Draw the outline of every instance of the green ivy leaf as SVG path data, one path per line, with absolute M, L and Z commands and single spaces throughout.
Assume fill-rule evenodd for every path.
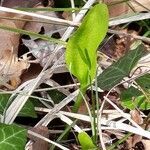
M 121 93 L 121 105 L 126 108 L 131 109 L 139 108 L 140 109 L 145 110 L 149 110 L 150 108 L 150 74 L 145 74 L 147 75 L 144 75 L 135 80 L 142 89 L 146 95 L 146 96 L 140 91 L 139 90 L 132 87 L 131 87 L 125 91 Z
M 149 91 L 150 89 L 150 74 L 145 74 L 147 75 L 144 75 L 140 77 L 137 79 L 136 78 L 136 82 L 139 84 L 137 85 L 141 85 L 139 86 L 145 90 L 145 91 Z
M 12 125 L 0 124 L 0 150 L 24 150 L 27 139 L 27 130 L 16 125 Z
M 48 92 L 48 93 L 52 99 L 56 104 L 62 101 L 66 96 L 62 93 L 57 90 L 51 90 L 49 91 Z
M 104 4 L 97 4 L 89 11 L 83 20 L 82 24 L 81 25 L 73 35 L 72 35 L 67 44 L 66 54 L 65 57 L 67 66 L 71 73 L 78 78 L 79 82 L 81 83 L 81 87 L 85 87 L 89 85 L 92 80 L 94 79 L 96 72 L 96 63 L 97 55 L 96 51 L 100 43 L 101 43 L 105 36 L 108 28 L 108 10 L 106 5 Z
M 9 99 L 10 95 L 8 94 L 0 94 L 0 114 L 3 114 L 3 110 L 4 112 L 6 105 L 7 107 L 7 103 Z
M 97 148 L 94 144 L 90 136 L 85 132 L 82 132 L 78 134 L 78 138 L 82 148 L 82 150 L 97 150 Z
M 37 118 L 37 115 L 35 111 L 33 103 L 29 100 L 28 100 L 23 107 L 20 112 L 18 116 L 27 117 Z
M 24 106 L 23 107 L 18 116 L 29 117 L 31 117 L 36 118 L 37 116 L 35 111 L 34 106 L 31 101 L 28 100 Z M 4 110 L 7 105 L 10 95 L 8 94 L 0 94 L 0 114 L 3 114 Z
M 124 108 L 128 108 L 128 109 L 132 110 L 136 108 L 138 108 L 142 110 L 149 110 L 150 108 L 150 102 L 147 101 L 145 96 L 143 95 L 141 91 L 138 90 L 133 87 L 130 87 L 130 88 L 122 92 L 120 98 L 121 96 L 121 104 Z
M 130 72 L 136 64 L 141 57 L 145 55 L 145 50 L 143 45 L 140 45 L 140 46 L 133 50 L 128 52 L 125 56 L 121 58 L 116 62 L 114 63 L 105 70 L 99 75 L 97 79 L 98 81 L 98 87 L 99 87 L 104 90 L 109 90 L 121 81 L 124 77 L 128 76 Z

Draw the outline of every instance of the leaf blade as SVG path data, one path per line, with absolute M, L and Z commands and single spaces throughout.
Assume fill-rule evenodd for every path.
M 98 87 L 99 87 L 104 90 L 109 90 L 117 84 L 126 76 L 128 76 L 133 67 L 134 67 L 140 58 L 145 55 L 145 50 L 143 45 L 140 45 L 139 47 L 133 50 L 128 52 L 125 56 L 121 58 L 116 62 L 114 63 L 105 70 L 99 75 L 97 79 L 98 81 Z
M 82 150 L 97 150 L 97 148 L 94 144 L 90 136 L 85 132 L 82 132 L 78 134 L 78 138 L 82 148 Z
M 108 10 L 106 5 L 104 4 L 97 4 L 90 10 L 84 19 L 81 25 L 78 29 L 72 36 L 69 40 L 67 44 L 66 55 L 65 57 L 67 66 L 72 74 L 77 77 L 79 81 L 83 87 L 88 85 L 90 82 L 90 80 L 93 80 L 95 76 L 96 70 L 96 60 L 97 56 L 96 55 L 96 51 L 100 43 L 104 38 L 106 34 L 108 27 Z M 90 67 L 90 64 L 92 64 L 92 67 Z
M 120 97 L 121 101 L 121 105 L 125 108 L 127 108 L 131 110 L 138 108 L 142 110 L 149 110 L 150 108 L 150 102 L 146 101 L 146 98 L 141 91 L 138 90 L 133 87 L 130 87 L 130 88 L 122 92 Z
M 12 125 L 0 124 L 0 149 L 8 150 L 12 149 L 10 150 L 23 150 L 25 146 L 27 139 L 27 130 L 16 125 Z
M 19 113 L 18 116 L 25 117 L 29 117 L 36 118 L 37 117 L 34 107 L 33 103 L 29 100 L 28 100 L 23 107 Z M 10 96 L 10 94 L 0 94 L 0 114 L 4 114 L 3 113 L 5 109 L 8 105 L 8 101 Z

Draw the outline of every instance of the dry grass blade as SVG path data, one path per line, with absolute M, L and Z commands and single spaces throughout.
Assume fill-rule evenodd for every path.
M 148 19 L 150 18 L 150 12 L 146 13 L 143 13 L 135 14 L 128 16 L 123 17 L 115 19 L 111 19 L 109 22 L 109 26 L 113 26 L 122 24 L 130 22 L 143 20 Z
M 34 13 L 22 11 L 13 9 L 0 6 L 0 11 L 5 12 L 13 13 L 20 14 L 32 17 L 34 17 L 42 19 L 48 20 L 54 23 L 56 22 L 62 24 L 67 24 L 72 26 L 76 26 L 77 24 L 72 22 L 72 21 L 61 19 L 53 17 L 47 16 L 42 15 Z
M 55 116 L 56 114 L 57 113 L 65 106 L 70 102 L 76 98 L 79 93 L 79 90 L 76 90 L 76 91 L 72 93 L 59 103 L 60 104 L 55 105 L 55 107 L 51 110 L 50 110 L 48 114 L 41 119 L 36 125 L 37 127 L 38 125 L 47 126 L 48 125 L 50 121 L 54 114 Z

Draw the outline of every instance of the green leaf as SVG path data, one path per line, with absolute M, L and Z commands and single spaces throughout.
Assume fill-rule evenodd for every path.
M 48 91 L 48 93 L 52 99 L 55 103 L 56 104 L 62 101 L 66 96 L 62 93 L 57 90 L 52 90 Z
M 99 87 L 104 90 L 109 90 L 121 81 L 124 77 L 128 76 L 130 72 L 136 64 L 141 57 L 145 55 L 145 50 L 143 45 L 140 45 L 140 46 L 133 50 L 128 52 L 125 56 L 121 58 L 116 62 L 114 63 L 105 70 L 99 75 L 97 79 L 98 81 L 98 87 Z
M 89 11 L 83 20 L 82 24 L 81 25 L 73 35 L 72 35 L 67 44 L 66 54 L 65 57 L 67 66 L 71 73 L 78 78 L 79 82 L 81 83 L 81 87 L 85 87 L 89 85 L 92 80 L 94 79 L 96 71 L 96 57 L 97 59 L 96 51 L 100 43 L 101 43 L 105 36 L 108 28 L 108 10 L 106 5 L 104 4 L 97 4 Z
M 140 77 L 137 79 L 136 78 L 136 82 L 138 83 L 139 86 L 140 84 L 140 87 L 147 91 L 150 90 L 150 74 L 145 74 L 147 75 L 144 75 Z
M 121 105 L 126 108 L 131 109 L 139 108 L 140 109 L 145 110 L 149 110 L 150 108 L 150 95 L 149 91 L 150 87 L 150 74 L 145 74 L 147 75 L 144 75 L 135 80 L 142 89 L 146 95 L 146 96 L 140 91 L 139 90 L 132 87 L 131 87 L 125 91 L 124 90 L 121 94 Z
M 27 130 L 16 125 L 12 125 L 0 124 L 0 150 L 24 150 L 27 139 Z
M 8 94 L 0 94 L 0 114 L 3 114 L 3 112 L 5 109 L 5 108 L 7 105 L 10 95 Z
M 36 118 L 37 117 L 36 113 L 34 109 L 34 106 L 31 101 L 28 100 L 24 106 L 23 107 L 18 116 L 31 117 Z M 3 113 L 5 109 L 5 108 L 8 104 L 7 105 L 10 95 L 8 94 L 0 94 L 0 114 L 4 114 Z
M 23 107 L 20 112 L 18 116 L 27 117 L 37 118 L 37 115 L 35 111 L 33 103 L 29 100 L 28 100 Z
M 150 108 L 150 102 L 146 101 L 146 97 L 142 94 L 142 92 L 138 90 L 133 87 L 130 87 L 130 88 L 126 90 L 121 93 L 121 105 L 125 108 L 127 108 L 131 110 L 137 108 L 144 110 L 149 110 Z
M 82 132 L 78 134 L 78 138 L 82 148 L 82 150 L 97 150 L 97 148 L 94 144 L 92 140 L 89 135 L 85 132 Z

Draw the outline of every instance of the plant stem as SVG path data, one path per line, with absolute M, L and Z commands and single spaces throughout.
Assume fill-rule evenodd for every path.
M 79 108 L 83 101 L 83 95 L 85 95 L 86 90 L 84 89 L 80 89 L 79 95 L 78 95 L 74 105 L 72 109 L 72 112 L 75 113 L 77 112 Z
M 128 134 L 123 137 L 123 138 L 119 140 L 115 143 L 107 148 L 107 150 L 114 150 L 115 148 L 116 147 L 120 144 L 126 140 L 128 140 L 126 139 L 132 135 L 132 133 L 128 133 Z
M 60 44 L 65 46 L 66 45 L 66 41 L 65 43 L 64 41 L 49 37 L 50 36 L 43 35 L 33 32 L 20 29 L 16 28 L 12 28 L 7 26 L 0 25 L 0 29 L 2 29 L 17 33 L 29 35 L 34 37 L 41 38 L 41 39 L 56 43 Z

